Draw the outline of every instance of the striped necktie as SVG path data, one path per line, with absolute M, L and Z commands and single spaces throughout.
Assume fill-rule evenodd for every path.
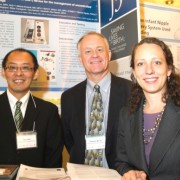
M 20 107 L 21 107 L 22 103 L 21 101 L 17 101 L 16 104 L 16 108 L 14 116 L 14 121 L 15 119 L 16 126 L 18 130 L 19 131 L 20 131 L 22 127 L 23 117 Z

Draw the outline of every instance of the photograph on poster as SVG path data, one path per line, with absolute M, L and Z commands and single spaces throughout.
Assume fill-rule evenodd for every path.
M 27 43 L 44 44 L 48 44 L 48 34 L 49 24 L 48 20 L 34 19 L 26 18 L 22 18 L 21 21 L 21 42 L 23 43 Z

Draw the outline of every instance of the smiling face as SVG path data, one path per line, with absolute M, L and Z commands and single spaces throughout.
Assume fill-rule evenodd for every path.
M 107 43 L 104 38 L 96 34 L 89 34 L 82 39 L 78 46 L 79 56 L 80 63 L 84 66 L 86 73 L 89 79 L 90 79 L 93 81 L 102 79 L 109 71 L 109 67 L 108 65 L 111 57 L 111 53 L 107 44 Z
M 33 68 L 34 68 L 34 65 L 32 57 L 26 52 L 22 52 L 16 51 L 14 52 L 13 52 L 9 55 L 6 63 L 6 67 L 2 69 L 2 74 L 6 79 L 8 84 L 8 88 L 11 93 L 18 99 L 22 98 L 29 90 L 32 80 L 37 78 L 38 72 L 38 70 L 35 71 Z M 14 69 L 17 68 L 17 71 L 11 70 Z M 22 68 L 23 66 L 23 70 Z
M 142 88 L 144 93 L 147 94 L 152 93 L 150 94 L 158 93 L 163 94 L 167 89 L 167 77 L 170 76 L 171 72 L 172 71 L 170 67 L 168 67 L 164 54 L 160 46 L 159 46 L 155 44 L 150 44 L 144 43 L 137 48 L 135 52 L 134 61 L 134 66 L 133 73 L 138 83 Z

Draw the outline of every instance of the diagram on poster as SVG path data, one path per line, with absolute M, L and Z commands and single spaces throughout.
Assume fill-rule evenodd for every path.
M 56 56 L 55 51 L 40 51 L 40 58 L 39 65 L 46 71 L 46 75 L 45 77 L 40 75 L 42 74 L 40 72 L 39 77 L 39 79 L 37 80 L 42 81 L 47 81 L 56 82 L 56 78 L 55 71 L 56 73 L 55 64 Z

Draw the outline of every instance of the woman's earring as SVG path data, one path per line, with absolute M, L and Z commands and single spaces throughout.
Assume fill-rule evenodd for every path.
M 170 76 L 167 77 L 168 83 L 170 80 Z
M 136 85 L 137 83 L 137 81 L 135 77 L 134 76 L 133 81 Z
M 131 80 L 134 81 L 132 82 L 136 84 L 137 82 L 137 81 L 133 74 L 131 74 Z

